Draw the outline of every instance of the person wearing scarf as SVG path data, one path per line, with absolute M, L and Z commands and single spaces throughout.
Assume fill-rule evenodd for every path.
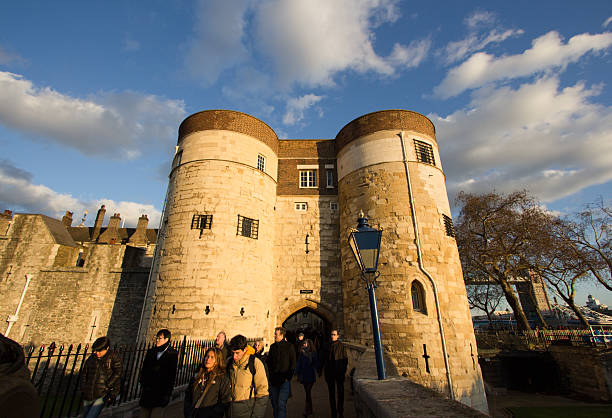
M 309 338 L 303 341 L 300 351 L 296 367 L 296 373 L 298 380 L 304 387 L 306 398 L 304 413 L 304 417 L 312 414 L 312 400 L 311 391 L 316 379 L 316 371 L 318 367 L 318 358 L 312 342 Z
M 140 375 L 140 382 L 143 389 L 139 404 L 141 408 L 140 415 L 141 418 L 152 418 L 163 417 L 165 408 L 169 404 L 173 390 L 175 381 L 178 359 L 178 352 L 170 345 L 171 333 L 168 329 L 161 329 L 156 335 L 155 345 L 147 351 Z
M 225 358 L 222 351 L 216 347 L 209 347 L 205 354 L 204 363 L 189 386 L 185 395 L 184 414 L 185 418 L 222 418 L 228 412 L 229 406 L 232 400 L 231 385 L 226 373 Z

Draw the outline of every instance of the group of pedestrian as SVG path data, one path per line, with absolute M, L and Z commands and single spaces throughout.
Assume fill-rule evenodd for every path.
M 186 389 L 184 404 L 184 418 L 264 418 L 269 397 L 272 405 L 274 418 L 287 418 L 287 401 L 291 396 L 291 382 L 294 375 L 304 388 L 306 398 L 303 415 L 307 417 L 313 414 L 311 390 L 316 380 L 324 371 L 329 393 L 332 418 L 343 417 L 344 383 L 348 360 L 345 347 L 339 340 L 338 330 L 331 331 L 331 344 L 325 347 L 318 353 L 312 340 L 299 335 L 295 346 L 286 340 L 286 330 L 282 327 L 277 327 L 274 332 L 274 342 L 265 355 L 263 341 L 257 341 L 252 348 L 243 335 L 236 335 L 228 343 L 226 334 L 222 331 L 217 334 L 214 346 L 207 349 L 202 363 Z M 147 351 L 138 379 L 142 389 L 139 404 L 141 418 L 161 418 L 170 402 L 175 382 L 179 354 L 171 345 L 171 332 L 167 329 L 162 329 L 157 332 L 154 346 Z M 120 390 L 121 364 L 119 353 L 110 349 L 110 340 L 106 337 L 100 337 L 92 344 L 92 354 L 85 362 L 80 378 L 80 386 L 83 402 L 83 418 L 97 418 L 104 406 L 114 404 Z

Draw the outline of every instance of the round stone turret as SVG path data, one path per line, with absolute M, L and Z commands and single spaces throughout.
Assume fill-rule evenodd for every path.
M 370 226 L 383 228 L 377 294 L 383 346 L 400 373 L 421 384 L 453 395 L 457 400 L 483 411 L 487 410 L 485 394 L 479 367 L 475 340 L 452 223 L 445 182 L 433 124 L 428 118 L 415 112 L 403 110 L 387 110 L 364 115 L 347 124 L 336 136 L 340 227 L 341 261 L 345 329 L 347 339 L 371 346 L 373 340 L 367 292 L 346 238 L 356 224 L 360 210 L 368 217 Z
M 161 228 L 157 260 L 152 271 L 149 306 L 145 311 L 144 323 L 150 338 L 159 328 L 170 328 L 174 335 L 186 335 L 192 338 L 213 338 L 222 329 L 230 336 L 240 333 L 249 337 L 271 335 L 267 310 L 270 310 L 273 266 L 274 206 L 276 198 L 278 137 L 270 127 L 256 118 L 239 112 L 224 110 L 210 110 L 191 115 L 180 125 L 178 144 L 169 178 L 169 184 Z

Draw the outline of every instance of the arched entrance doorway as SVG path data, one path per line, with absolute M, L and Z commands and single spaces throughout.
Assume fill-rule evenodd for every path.
M 318 349 L 321 343 L 327 340 L 331 330 L 332 324 L 322 315 L 318 313 L 313 309 L 308 307 L 304 307 L 290 315 L 281 325 L 287 330 L 286 339 L 292 343 L 296 342 L 298 333 L 304 333 L 306 339 L 311 339 Z

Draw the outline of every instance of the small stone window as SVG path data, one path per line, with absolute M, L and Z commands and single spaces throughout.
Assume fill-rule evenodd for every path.
M 263 172 L 265 172 L 265 158 L 263 155 L 259 154 L 257 158 L 257 169 Z
M 192 219 L 191 228 L 192 229 L 197 229 L 201 230 L 206 229 L 211 229 L 213 217 L 213 215 L 206 215 L 194 214 Z
M 304 212 L 307 211 L 308 205 L 306 202 L 295 202 L 294 207 L 296 211 Z
M 258 239 L 258 220 L 253 219 L 245 217 L 238 215 L 237 234 L 238 235 L 254 239 Z
M 427 314 L 426 306 L 425 301 L 425 294 L 423 286 L 416 280 L 413 280 L 411 287 L 411 295 L 413 310 L 425 314 Z
M 300 177 L 300 183 L 299 188 L 317 188 L 317 171 L 319 170 L 313 169 L 299 171 Z
M 416 152 L 417 161 L 421 162 L 435 166 L 435 162 L 432 145 L 428 143 L 414 139 L 415 150 Z
M 333 170 L 329 169 L 327 169 L 326 172 L 326 187 L 329 188 L 333 188 L 334 186 L 334 181 Z
M 447 236 L 451 237 L 455 237 L 454 229 L 453 225 L 452 220 L 449 216 L 443 214 L 443 220 L 445 228 L 446 234 Z
M 336 202 L 330 202 L 330 210 L 333 211 L 337 211 L 338 209 L 338 203 Z

